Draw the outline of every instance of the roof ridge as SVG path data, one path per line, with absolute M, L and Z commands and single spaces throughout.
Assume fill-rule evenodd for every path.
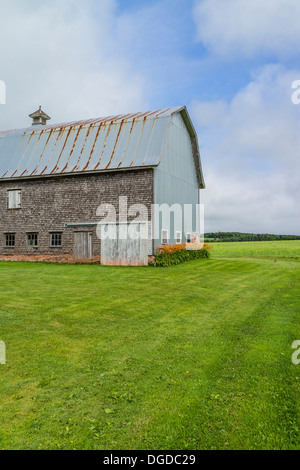
M 24 128 L 12 129 L 5 130 L 0 132 L 0 137 L 8 134 L 22 132 L 37 132 L 41 130 L 45 131 L 48 129 L 58 129 L 72 127 L 76 127 L 95 124 L 102 123 L 102 124 L 122 121 L 123 120 L 129 121 L 133 119 L 146 118 L 151 118 L 156 116 L 157 118 L 161 117 L 168 117 L 172 114 L 179 111 L 185 107 L 183 106 L 177 106 L 179 107 L 160 108 L 162 109 L 151 110 L 144 112 L 138 112 L 125 114 L 113 115 L 96 118 L 92 118 L 67 122 L 64 122 L 56 124 L 50 124 L 38 126 L 39 125 Z M 161 115 L 166 114 L 166 116 Z

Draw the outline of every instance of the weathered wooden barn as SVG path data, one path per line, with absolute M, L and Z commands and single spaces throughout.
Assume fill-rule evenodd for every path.
M 50 118 L 40 109 L 30 116 L 34 122 L 30 128 L 0 132 L 0 257 L 18 259 L 88 259 L 99 261 L 102 253 L 102 262 L 116 264 L 146 264 L 147 256 L 153 254 L 156 246 L 166 243 L 175 243 L 189 241 L 191 233 L 199 230 L 193 215 L 193 227 L 165 227 L 161 214 L 153 213 L 153 205 L 189 205 L 196 206 L 199 202 L 200 189 L 205 187 L 201 166 L 197 135 L 185 106 L 148 112 L 115 116 L 56 125 L 46 125 Z M 97 228 L 99 220 L 99 206 L 109 204 L 115 207 L 119 217 L 120 197 L 130 207 L 139 204 L 147 208 L 147 213 L 139 223 L 140 227 L 144 224 L 147 235 L 145 243 L 118 246 L 109 240 L 101 242 Z M 125 224 L 134 217 L 131 212 L 126 220 L 120 221 Z

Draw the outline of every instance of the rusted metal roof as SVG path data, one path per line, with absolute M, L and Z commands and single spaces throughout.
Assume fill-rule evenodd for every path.
M 185 107 L 177 107 L 133 114 L 111 116 L 103 118 L 44 126 L 33 126 L 27 129 L 0 132 L 0 179 L 5 180 L 9 179 L 71 174 L 85 172 L 107 171 L 111 170 L 150 167 L 154 167 L 159 164 L 168 127 L 169 120 L 173 113 L 182 112 L 187 113 Z

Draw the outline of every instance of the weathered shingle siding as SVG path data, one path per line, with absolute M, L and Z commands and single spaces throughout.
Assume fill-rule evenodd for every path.
M 153 169 L 146 170 L 124 171 L 86 175 L 78 175 L 53 178 L 42 178 L 26 180 L 4 181 L 0 182 L 0 254 L 15 255 L 21 254 L 34 255 L 48 255 L 73 254 L 74 242 L 74 229 L 64 229 L 64 223 L 91 222 L 98 222 L 100 218 L 95 215 L 99 204 L 112 204 L 118 209 L 120 196 L 128 196 L 128 206 L 139 203 L 147 206 L 151 218 L 151 204 L 153 204 Z M 7 191 L 16 189 L 22 190 L 21 203 L 21 209 L 11 210 L 7 209 Z M 63 244 L 61 248 L 50 247 L 50 232 L 63 232 Z M 78 228 L 77 230 L 93 231 L 93 256 L 100 256 L 100 240 L 96 237 L 96 228 L 90 229 Z M 39 248 L 29 247 L 27 243 L 27 232 L 39 232 Z M 9 232 L 16 233 L 16 248 L 5 248 L 5 234 Z

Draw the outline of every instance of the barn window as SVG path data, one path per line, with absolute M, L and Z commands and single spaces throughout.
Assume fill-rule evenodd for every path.
M 191 243 L 191 233 L 187 233 L 186 236 L 186 241 L 187 243 Z
M 36 233 L 29 233 L 28 232 L 27 237 L 28 246 L 38 246 L 38 234 Z
M 168 244 L 168 230 L 162 230 L 162 244 Z
M 182 232 L 176 232 L 176 242 L 177 244 L 181 244 L 182 242 Z
M 15 234 L 13 233 L 8 233 L 6 234 L 5 235 L 5 243 L 6 247 L 15 247 Z
M 7 204 L 8 209 L 17 209 L 21 208 L 21 190 L 9 190 L 8 193 L 8 206 Z
M 51 233 L 50 238 L 50 245 L 53 247 L 58 247 L 62 246 L 62 233 Z

